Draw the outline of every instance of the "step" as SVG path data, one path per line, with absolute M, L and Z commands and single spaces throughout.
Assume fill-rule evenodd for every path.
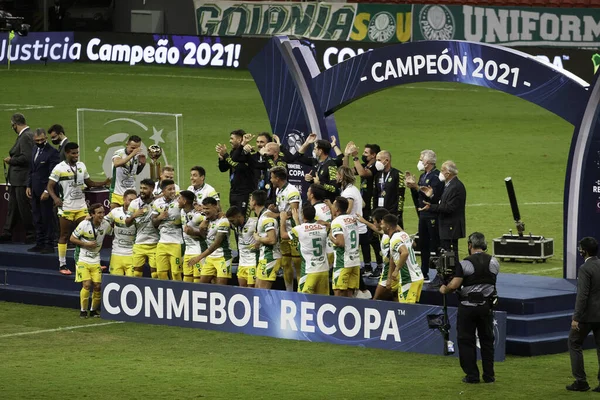
M 0 266 L 0 283 L 11 285 L 36 287 L 43 288 L 51 288 L 61 290 L 76 290 L 80 288 L 81 284 L 75 282 L 75 274 L 69 275 L 61 275 L 58 270 L 51 270 L 36 268 L 10 267 L 4 266 Z
M 71 308 L 79 308 L 80 300 L 79 290 L 75 291 L 71 291 L 43 288 L 29 286 L 13 285 L 0 285 L 0 301 L 5 301 L 29 304 L 60 307 Z
M 523 315 L 507 314 L 507 335 L 512 336 L 527 336 L 538 335 L 548 333 L 568 333 L 573 313 L 571 309 L 570 311 L 559 311 L 544 313 Z
M 563 353 L 568 351 L 568 332 L 564 333 L 553 333 L 530 336 L 507 336 L 506 341 L 506 353 L 521 356 L 533 356 L 551 354 Z M 583 349 L 589 349 L 595 348 L 595 342 L 591 332 L 584 342 Z
M 23 247 L 23 252 L 5 251 L 4 250 L 0 251 L 0 260 L 3 265 L 18 267 L 46 269 L 47 270 L 58 270 L 59 263 L 58 260 L 57 253 L 51 254 L 27 253 L 26 250 L 26 246 Z M 74 250 L 68 250 L 66 258 L 67 266 L 73 270 L 75 265 L 74 258 Z M 103 251 L 101 254 L 101 261 L 102 265 L 109 265 L 110 257 L 110 253 Z

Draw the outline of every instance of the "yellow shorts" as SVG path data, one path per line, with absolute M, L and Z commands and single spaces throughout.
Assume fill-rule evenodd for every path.
M 334 290 L 358 289 L 360 281 L 360 266 L 354 266 L 356 267 L 341 268 L 334 270 L 333 277 L 332 286 Z
M 256 274 L 256 279 L 266 281 L 275 281 L 278 273 L 281 268 L 281 261 L 280 259 L 267 263 L 265 259 L 260 259 L 257 267 Z
M 298 288 L 298 292 L 309 294 L 329 295 L 329 271 L 320 272 L 303 275 L 300 279 Z
M 101 278 L 102 272 L 100 264 L 91 264 L 79 261 L 76 265 L 76 278 L 75 282 L 80 282 L 90 280 L 95 283 L 101 283 Z
M 386 287 L 388 278 L 389 276 L 389 265 L 386 265 L 383 269 L 378 284 L 381 286 Z M 399 285 L 399 277 L 395 277 L 397 278 L 389 278 L 392 279 L 392 290 L 393 292 L 398 291 Z
M 231 259 L 226 261 L 224 257 L 213 258 L 207 257 L 202 267 L 201 272 L 201 276 L 215 276 L 218 278 L 226 278 L 230 279 L 232 275 L 231 272 Z
M 133 267 L 142 267 L 147 261 L 151 268 L 156 269 L 156 254 L 157 244 L 134 244 L 133 249 L 133 254 L 132 261 Z
M 156 247 L 156 268 L 158 272 L 162 272 L 171 270 L 172 273 L 183 273 L 182 264 L 182 245 L 175 243 L 158 243 Z
M 111 254 L 110 263 L 110 273 L 116 275 L 120 275 L 133 276 L 133 256 L 128 256 L 115 254 Z
M 424 280 L 418 280 L 420 281 L 413 282 L 402 286 L 402 290 L 399 290 L 398 293 L 399 303 L 408 303 L 413 304 L 419 301 L 423 285 Z
M 191 266 L 188 265 L 189 260 L 197 256 L 199 256 L 195 254 L 185 254 L 184 258 L 183 267 L 183 275 L 185 276 L 189 276 L 200 277 L 201 275 L 201 271 L 203 263 L 204 265 L 204 260 L 201 260 L 201 262 L 196 263 Z
M 281 252 L 283 256 L 288 256 L 299 257 L 300 255 L 297 248 L 298 242 L 296 241 L 285 240 L 281 240 L 280 244 Z
M 124 204 L 123 196 L 115 193 L 111 193 L 109 197 L 110 203 L 115 203 L 121 206 Z
M 250 285 L 255 284 L 256 274 L 256 266 L 239 266 L 238 269 L 237 274 L 238 278 L 240 278 L 246 280 L 247 284 Z
M 58 211 L 58 216 L 63 218 L 69 221 L 73 221 L 74 222 L 84 218 L 88 216 L 89 214 L 88 210 L 86 209 L 70 211 L 65 211 L 61 209 L 63 208 L 59 208 Z

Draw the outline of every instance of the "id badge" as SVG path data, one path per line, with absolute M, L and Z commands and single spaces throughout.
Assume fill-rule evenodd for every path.
M 378 200 L 378 207 L 384 207 L 384 199 L 383 197 L 379 197 Z

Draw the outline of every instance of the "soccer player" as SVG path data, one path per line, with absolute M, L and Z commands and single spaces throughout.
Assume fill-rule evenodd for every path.
M 325 202 L 328 196 L 327 191 L 321 184 L 311 184 L 307 192 L 307 200 L 314 206 L 316 213 L 315 219 L 319 223 L 326 226 L 329 230 L 332 219 L 332 215 L 330 207 Z M 326 248 L 327 259 L 330 266 L 333 266 L 334 258 L 333 244 L 328 237 Z
M 254 235 L 257 225 L 257 218 L 253 217 L 247 217 L 237 206 L 233 206 L 226 212 L 226 216 L 230 223 L 231 227 L 237 231 L 238 248 L 239 254 L 239 263 L 237 273 L 238 282 L 240 287 L 255 287 L 256 269 L 258 261 L 258 253 L 254 246 L 256 242 Z
M 270 171 L 270 179 L 273 186 L 276 190 L 276 207 L 269 208 L 277 214 L 283 211 L 290 213 L 293 210 L 300 212 L 302 201 L 298 189 L 287 181 L 287 170 L 283 167 L 273 167 Z M 287 239 L 280 242 L 282 256 L 281 261 L 281 267 L 283 268 L 286 291 L 293 291 L 294 271 L 299 280 L 300 274 L 300 266 L 301 262 L 296 243 Z M 287 231 L 289 232 L 296 223 L 289 218 L 287 221 Z
M 161 184 L 163 180 L 173 180 L 174 182 L 174 177 L 175 171 L 173 167 L 169 165 L 167 165 L 161 168 L 160 180 L 154 184 L 153 195 L 155 199 L 159 198 L 163 196 L 163 190 Z M 175 195 L 179 195 L 180 191 L 180 187 L 175 183 Z
M 69 239 L 76 247 L 75 253 L 76 271 L 76 282 L 82 282 L 82 288 L 80 292 L 81 318 L 88 318 L 88 309 L 90 290 L 93 286 L 92 302 L 89 317 L 100 317 L 99 309 L 101 302 L 101 276 L 102 272 L 100 264 L 100 251 L 105 236 L 111 234 L 112 230 L 109 222 L 104 219 L 105 213 L 103 206 L 98 203 L 90 206 L 89 210 L 90 220 L 85 219 L 80 222 Z
M 255 248 L 260 248 L 259 260 L 256 278 L 256 288 L 271 289 L 273 282 L 276 280 L 277 274 L 281 268 L 281 254 L 279 242 L 278 225 L 277 220 L 269 215 L 265 206 L 267 199 L 267 192 L 258 189 L 251 194 L 250 202 L 250 206 L 258 217 L 257 226 L 256 231 L 253 236 L 256 241 Z
M 347 166 L 342 166 L 338 168 L 336 179 L 340 186 L 341 192 L 340 196 L 345 197 L 349 203 L 349 214 L 355 216 L 363 217 L 363 200 L 359 190 L 355 185 L 356 177 L 353 170 Z M 366 241 L 367 237 L 366 234 L 368 231 L 367 226 L 359 220 L 358 222 L 359 236 L 359 246 L 361 238 Z
M 286 223 L 288 216 L 285 211 L 281 212 L 281 238 L 285 240 L 294 239 L 299 242 L 298 248 L 302 259 L 301 268 L 301 274 L 298 281 L 298 292 L 313 294 L 329 295 L 329 267 L 325 251 L 328 233 L 326 226 L 319 224 L 315 221 L 316 212 L 314 206 L 307 204 L 303 207 L 302 211 L 305 222 L 301 224 L 299 218 L 297 210 L 293 209 L 292 214 L 297 224 L 288 232 Z
M 334 219 L 331 224 L 330 239 L 334 246 L 334 255 L 335 253 L 333 276 L 333 289 L 336 296 L 352 297 L 355 289 L 359 288 L 360 259 L 358 237 L 358 223 L 355 217 L 348 214 L 349 206 L 348 200 L 344 197 L 338 196 L 333 204 L 333 213 Z
M 130 189 L 134 190 L 136 185 L 135 176 L 140 174 L 145 167 L 146 157 L 142 152 L 141 145 L 142 139 L 136 135 L 131 135 L 128 140 L 125 148 L 117 149 L 112 157 L 113 167 L 112 174 L 113 178 L 110 190 L 110 208 L 113 209 L 117 207 L 122 206 L 124 202 L 123 197 L 126 190 Z
M 383 263 L 383 267 L 373 299 L 376 300 L 391 300 L 396 301 L 398 288 L 399 285 L 397 276 L 393 278 L 392 277 L 389 271 L 390 259 L 390 235 L 383 231 L 382 225 L 383 219 L 385 216 L 390 214 L 388 210 L 384 208 L 377 208 L 371 212 L 372 223 L 367 221 L 361 216 L 358 217 L 359 221 L 365 224 L 370 229 L 381 236 L 380 246 Z M 392 281 L 391 290 L 389 290 L 387 285 L 388 279 Z M 398 227 L 396 231 L 400 231 Z
M 72 273 L 66 266 L 66 260 L 67 244 L 74 226 L 76 226 L 84 220 L 88 214 L 88 211 L 83 190 L 85 186 L 90 187 L 101 187 L 110 183 L 110 178 L 102 182 L 96 182 L 91 180 L 86 167 L 84 163 L 79 161 L 79 147 L 77 143 L 71 141 L 65 145 L 65 160 L 57 165 L 50 174 L 47 190 L 58 210 L 60 229 L 60 235 L 58 243 L 59 271 L 66 276 Z M 58 186 L 58 194 L 54 189 Z
M 152 223 L 154 227 L 159 229 L 159 234 L 160 238 L 156 248 L 156 266 L 158 278 L 165 280 L 169 279 L 169 271 L 171 271 L 171 279 L 182 281 L 182 246 L 183 242 L 181 212 L 176 196 L 176 187 L 174 181 L 169 179 L 165 179 L 161 181 L 162 197 L 155 199 L 152 205 Z
M 190 259 L 187 264 L 193 265 L 204 260 L 201 269 L 201 278 L 200 283 L 211 283 L 216 277 L 216 283 L 222 285 L 227 285 L 228 281 L 231 277 L 231 265 L 232 257 L 231 250 L 229 246 L 229 237 L 230 223 L 220 210 L 217 200 L 212 197 L 208 197 L 203 200 L 203 209 L 205 217 L 208 222 L 206 228 L 200 230 L 200 235 L 205 237 L 208 248 L 199 255 Z
M 139 197 L 131 202 L 127 210 L 128 216 L 126 219 L 126 225 L 131 226 L 135 223 L 136 231 L 136 235 L 133 247 L 133 255 L 132 259 L 133 269 L 133 275 L 139 277 L 143 277 L 143 267 L 146 262 L 149 264 L 152 278 L 157 278 L 156 265 L 156 249 L 159 238 L 158 230 L 153 226 L 151 217 L 152 211 L 154 181 L 150 179 L 145 179 L 140 182 L 140 193 Z
M 389 272 L 393 279 L 399 278 L 399 283 L 398 298 L 400 303 L 415 303 L 419 301 L 424 279 L 421 269 L 416 260 L 410 236 L 399 226 L 398 217 L 390 214 L 383 217 L 382 230 L 390 236 L 390 263 Z M 386 287 L 392 289 L 392 280 L 388 279 Z
M 185 245 L 185 252 L 183 264 L 183 278 L 184 282 L 200 282 L 201 276 L 201 262 L 192 265 L 188 264 L 190 259 L 200 254 L 208 248 L 208 246 L 204 238 L 200 237 L 199 230 L 206 219 L 202 213 L 196 210 L 194 206 L 196 195 L 191 191 L 185 190 L 180 193 L 178 200 L 183 224 L 183 237 Z
M 137 198 L 136 190 L 131 189 L 127 189 L 122 196 L 124 206 L 113 208 L 105 218 L 113 226 L 114 238 L 112 244 L 112 251 L 110 261 L 110 273 L 118 275 L 134 276 L 133 267 L 133 247 L 136 235 L 136 228 L 133 224 L 127 227 L 126 221 L 128 214 L 128 209 L 131 202 Z
M 202 205 L 204 198 L 208 197 L 212 197 L 216 199 L 220 206 L 220 200 L 219 195 L 212 185 L 210 185 L 205 182 L 205 177 L 206 173 L 204 168 L 200 166 L 193 166 L 190 171 L 190 179 L 191 185 L 186 189 L 194 193 L 196 197 L 196 205 Z

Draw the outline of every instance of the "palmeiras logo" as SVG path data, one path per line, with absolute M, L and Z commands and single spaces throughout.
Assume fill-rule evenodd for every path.
M 387 12 L 379 12 L 370 20 L 368 28 L 368 37 L 371 41 L 384 43 L 389 41 L 393 37 L 396 30 L 396 22 L 393 15 Z
M 445 6 L 439 5 L 426 5 L 420 11 L 418 20 L 422 36 L 428 40 L 450 40 L 454 38 L 455 30 L 455 24 L 453 16 L 449 9 Z

